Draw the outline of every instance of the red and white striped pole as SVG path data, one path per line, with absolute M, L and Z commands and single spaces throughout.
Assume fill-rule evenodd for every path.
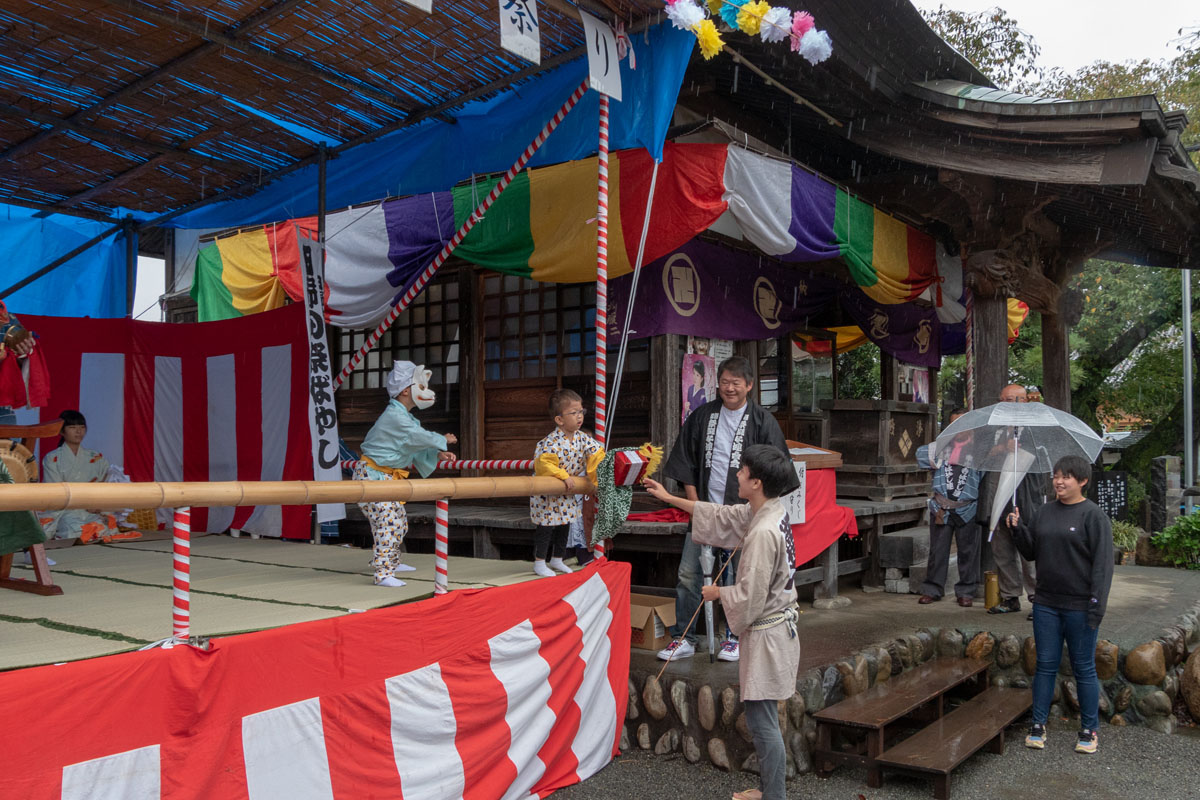
M 435 524 L 435 594 L 444 594 L 448 592 L 448 499 L 440 499 L 436 501 Z
M 190 507 L 183 507 L 175 510 L 174 515 L 173 544 L 173 639 L 178 642 L 186 642 L 190 634 Z
M 608 211 L 609 193 L 608 188 L 609 148 L 609 97 L 601 92 L 599 98 L 598 196 L 596 305 L 595 316 L 595 340 L 596 346 L 595 369 L 594 427 L 597 440 L 606 447 L 608 442 L 606 425 L 607 419 L 606 399 L 607 395 L 607 292 L 608 270 Z M 602 540 L 594 546 L 594 557 L 603 558 L 606 551 Z
M 484 200 L 472 213 L 451 239 L 391 310 L 387 316 L 343 368 L 335 380 L 335 389 L 340 387 L 366 355 L 378 342 L 399 316 L 419 294 L 423 288 L 515 177 L 586 92 L 588 83 L 586 78 L 547 123 L 518 159 L 509 169 Z

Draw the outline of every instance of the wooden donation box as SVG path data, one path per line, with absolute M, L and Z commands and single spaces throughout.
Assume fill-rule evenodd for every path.
M 839 497 L 852 497 L 880 501 L 928 494 L 931 489 L 930 471 L 918 468 L 915 449 L 935 439 L 935 408 L 932 404 L 889 400 L 833 400 L 822 404 L 830 416 L 830 446 L 841 452 L 844 463 L 837 471 L 837 492 Z

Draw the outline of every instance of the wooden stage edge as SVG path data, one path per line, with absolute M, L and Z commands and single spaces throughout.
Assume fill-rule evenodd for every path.
M 404 560 L 416 570 L 398 574 L 408 585 L 396 589 L 373 585 L 369 549 L 269 539 L 232 538 L 226 535 L 193 535 L 191 558 L 191 635 L 214 637 L 279 627 L 425 599 L 433 595 L 434 555 L 408 553 Z M 54 580 L 65 594 L 51 597 L 5 591 L 0 611 L 0 671 L 64 662 L 134 650 L 172 635 L 172 544 L 168 535 L 121 543 L 47 548 Z M 535 579 L 530 562 L 450 557 L 449 580 L 450 590 L 508 585 Z M 12 567 L 13 577 L 33 577 L 33 570 L 18 555 Z

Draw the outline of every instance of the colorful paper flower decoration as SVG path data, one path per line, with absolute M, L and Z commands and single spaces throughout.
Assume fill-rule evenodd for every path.
M 770 6 L 767 0 L 706 0 L 707 12 L 694 0 L 666 0 L 666 14 L 676 28 L 692 31 L 696 36 L 703 56 L 707 61 L 723 50 L 724 43 L 714 21 L 717 17 L 731 29 L 751 35 L 759 35 L 763 41 L 773 43 L 788 40 L 790 49 L 814 65 L 826 60 L 832 54 L 832 42 L 827 32 L 816 29 L 814 18 L 808 12 Z

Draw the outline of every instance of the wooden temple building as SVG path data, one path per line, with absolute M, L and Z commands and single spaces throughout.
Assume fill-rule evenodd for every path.
M 1080 300 L 1063 287 L 1088 258 L 1099 257 L 1156 267 L 1200 267 L 1200 176 L 1179 141 L 1188 121 L 1183 113 L 1164 110 L 1153 96 L 1075 102 L 1005 93 L 935 34 L 907 0 L 812 0 L 807 6 L 834 41 L 833 57 L 815 68 L 782 47 L 732 33 L 727 54 L 707 61 L 694 52 L 681 86 L 668 139 L 682 147 L 724 144 L 818 176 L 893 225 L 918 233 L 939 258 L 959 264 L 958 277 L 940 274 L 928 291 L 906 303 L 930 320 L 943 295 L 957 303 L 970 290 L 975 404 L 992 403 L 1007 380 L 1007 301 L 1016 297 L 1042 316 L 1045 399 L 1056 407 L 1070 407 L 1067 333 L 1082 312 Z M 913 450 L 936 435 L 937 352 L 951 352 L 946 330 L 967 320 L 917 323 L 907 350 L 885 344 L 896 321 L 868 308 L 861 316 L 832 301 L 798 313 L 798 297 L 818 281 L 833 295 L 863 284 L 842 258 L 831 258 L 797 265 L 764 253 L 728 213 L 695 238 L 716 273 L 739 271 L 741 261 L 795 276 L 788 290 L 773 286 L 765 306 L 757 291 L 713 297 L 721 317 L 758 317 L 743 335 L 711 337 L 757 365 L 756 399 L 775 413 L 788 437 L 842 453 L 837 485 L 871 536 L 918 521 L 927 479 L 913 464 Z M 430 366 L 439 403 L 421 414 L 427 428 L 457 434 L 461 457 L 526 459 L 550 428 L 544 401 L 559 386 L 593 397 L 595 288 L 593 283 L 551 283 L 485 269 L 452 257 L 337 394 L 341 436 L 355 449 L 387 401 L 382 386 L 394 357 Z M 680 328 L 628 337 L 618 400 L 609 412 L 613 444 L 673 443 L 682 416 L 684 365 L 702 330 Z M 836 397 L 836 329 L 850 327 L 884 349 L 879 401 Z M 477 514 L 455 546 L 493 555 L 526 540 L 517 508 Z M 172 286 L 187 248 L 171 230 L 144 233 L 143 250 L 163 249 Z M 680 528 L 629 538 L 630 547 L 663 553 L 679 550 Z M 99 178 L 94 186 L 54 204 L 56 211 L 102 199 L 117 186 Z M 367 332 L 334 329 L 336 361 L 350 358 Z M 167 300 L 169 321 L 196 319 L 189 297 L 179 290 Z M 670 582 L 674 567 L 669 558 L 645 566 L 641 582 Z M 609 343 L 610 370 L 620 361 L 621 319 L 613 313 Z M 646 281 L 667 284 L 670 255 L 645 267 Z M 244 34 L 235 28 L 221 40 L 208 36 L 203 47 L 235 47 Z M 161 18 L 178 37 L 206 35 Z M 362 520 L 343 522 L 343 534 L 367 531 Z M 554 25 L 566 4 L 550 3 L 546 19 Z M 924 357 L 919 365 L 903 357 L 914 347 Z M 582 4 L 609 16 L 616 7 Z M 853 557 L 871 558 L 869 540 Z M 155 158 L 189 157 L 161 151 Z

